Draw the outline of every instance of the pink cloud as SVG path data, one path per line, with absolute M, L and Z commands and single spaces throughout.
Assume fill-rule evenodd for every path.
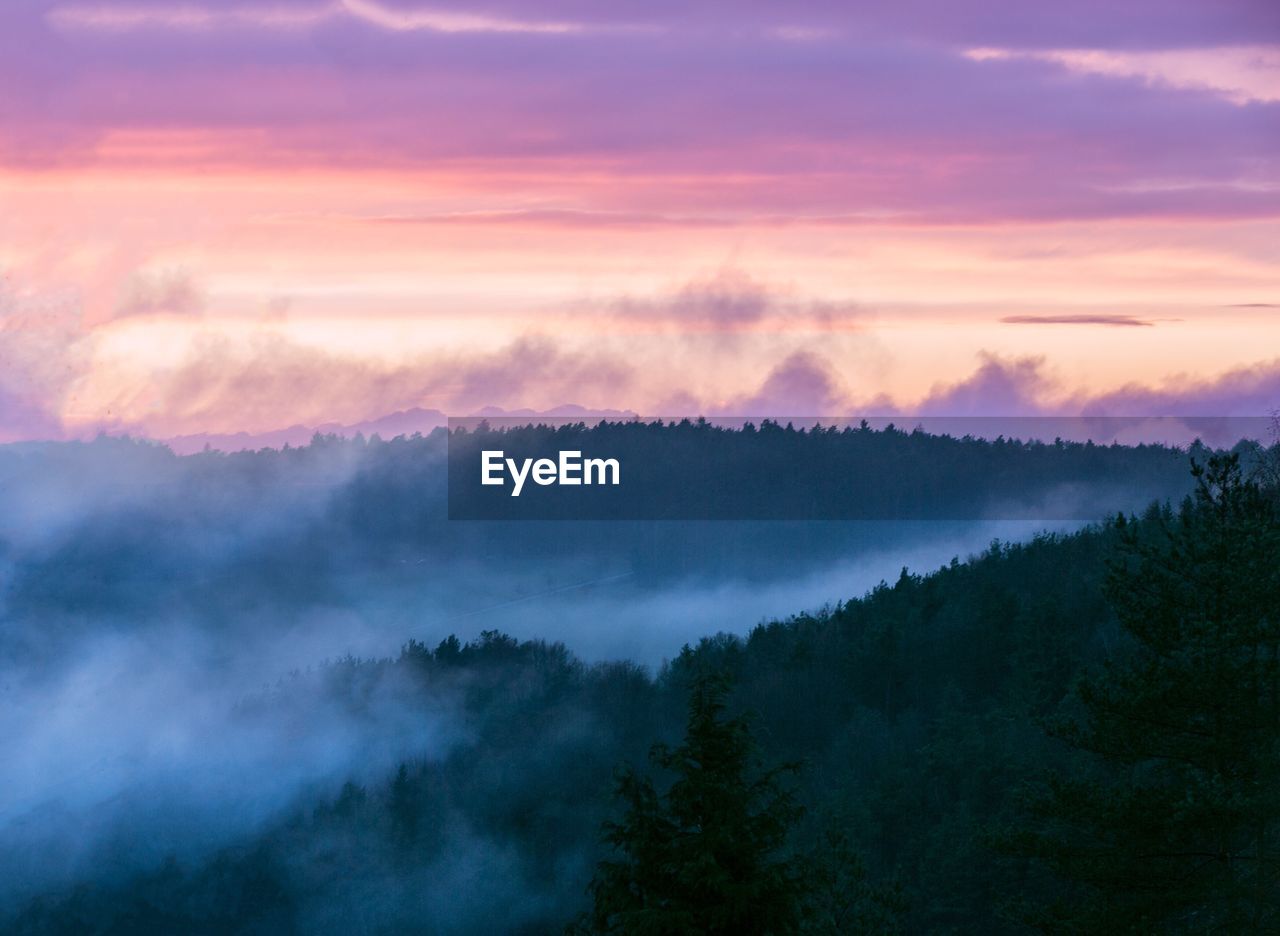
M 557 412 L 557 403 L 580 402 L 588 408 L 571 412 L 642 411 L 630 404 L 640 395 L 656 400 L 640 365 L 602 351 L 569 351 L 544 338 L 522 338 L 493 353 L 423 357 L 398 365 L 382 365 L 265 336 L 245 347 L 218 340 L 204 343 L 190 358 L 117 399 L 117 411 L 137 411 L 140 401 L 154 414 L 143 423 L 109 417 L 67 428 L 50 400 L 61 405 L 86 366 L 81 353 L 51 354 L 51 345 L 0 330 L 0 358 L 24 365 L 23 383 L 0 382 L 0 441 L 92 434 L 102 429 L 166 437 L 205 433 L 276 432 L 280 439 L 302 440 L 286 427 L 354 426 L 394 434 L 395 427 L 435 425 L 445 413 L 457 415 L 488 411 Z M 1174 377 L 1149 385 L 1136 383 L 1101 395 L 1066 385 L 1051 375 L 1043 358 L 984 355 L 968 377 L 935 386 L 923 400 L 892 399 L 856 386 L 842 365 L 814 347 L 788 353 L 754 383 L 744 374 L 742 393 L 714 401 L 681 384 L 669 385 L 649 416 L 699 415 L 779 418 L 876 416 L 899 419 L 921 418 L 936 431 L 952 431 L 945 419 L 1083 417 L 1087 419 L 1165 417 L 1206 420 L 1264 416 L 1280 408 L 1280 359 L 1239 368 L 1211 378 Z M 34 365 L 43 347 L 49 365 L 43 371 Z
M 183 271 L 167 271 L 153 275 L 135 274 L 126 285 L 114 310 L 114 318 L 161 314 L 191 315 L 199 313 L 204 305 L 204 298 L 198 286 Z
M 73 403 L 75 383 L 87 368 L 93 337 L 83 329 L 77 298 L 70 294 L 41 294 L 15 288 L 0 278 L 0 442 L 27 439 L 55 439 L 63 436 L 63 413 Z
M 162 437 L 199 433 L 265 432 L 293 425 L 359 424 L 400 410 L 427 407 L 454 414 L 468 414 L 490 404 L 516 409 L 531 399 L 546 400 L 548 407 L 579 399 L 596 400 L 625 397 L 637 378 L 630 364 L 609 355 L 567 351 L 540 337 L 520 337 L 496 352 L 421 356 L 392 365 L 297 344 L 278 335 L 265 332 L 246 344 L 211 338 L 202 342 L 188 357 L 141 384 L 120 390 L 116 411 L 153 413 L 137 423 L 112 423 L 111 428 Z M 93 424 L 81 428 L 81 434 L 97 430 Z

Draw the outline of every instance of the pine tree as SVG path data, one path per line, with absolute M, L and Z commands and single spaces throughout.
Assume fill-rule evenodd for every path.
M 1044 930 L 1072 932 L 1276 932 L 1280 927 L 1280 568 L 1280 525 L 1268 493 L 1243 477 L 1236 456 L 1212 456 L 1205 467 L 1195 466 L 1196 497 L 1152 532 L 1149 526 L 1118 521 L 1124 550 L 1108 571 L 1107 593 L 1128 640 L 1128 649 L 1079 686 L 1079 714 L 1058 726 L 1058 734 L 1091 759 L 1081 772 L 1054 779 L 1032 806 L 1033 824 L 1017 840 L 1019 849 L 1041 858 L 1069 886 L 1059 902 L 1031 918 Z
M 653 765 L 676 776 L 666 793 L 659 794 L 651 780 L 630 770 L 620 773 L 617 792 L 627 807 L 620 821 L 607 824 L 605 838 L 618 854 L 600 863 L 590 891 L 595 903 L 586 928 L 597 933 L 654 934 L 781 934 L 799 931 L 804 894 L 797 861 L 784 853 L 788 833 L 801 812 L 779 781 L 790 766 L 761 771 L 746 720 L 724 714 L 729 681 L 721 675 L 702 675 L 694 681 L 684 742 L 675 749 L 656 744 L 650 755 Z

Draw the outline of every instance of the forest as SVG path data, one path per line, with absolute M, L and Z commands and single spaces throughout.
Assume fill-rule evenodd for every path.
M 909 431 L 890 422 L 877 430 L 867 422 L 801 426 L 768 419 L 724 425 L 704 419 L 608 421 L 529 425 L 520 420 L 468 421 L 451 429 L 447 439 L 449 517 L 454 520 L 763 521 L 973 521 L 986 519 L 1091 520 L 1101 505 L 1120 504 L 1140 487 L 1156 499 L 1184 493 L 1180 450 L 1163 444 L 1099 445 L 1090 440 L 1080 442 L 930 433 L 918 426 Z M 559 451 L 580 450 L 585 457 L 607 457 L 626 465 L 626 482 L 618 487 L 541 488 L 516 501 L 502 488 L 482 485 L 481 452 L 500 448 L 523 459 L 556 459 Z M 1057 428 L 1065 432 L 1079 429 L 1078 420 L 1060 419 Z M 1010 431 L 1029 428 L 1012 419 L 1004 421 Z M 1042 429 L 1052 429 L 1056 420 L 1044 419 Z
M 373 615 L 369 594 L 408 595 L 401 559 L 478 572 L 464 589 L 485 589 L 485 570 L 594 562 L 593 570 L 639 569 L 619 604 L 711 574 L 724 597 L 762 576 L 792 577 L 875 540 L 937 539 L 947 527 L 892 524 L 565 524 L 558 550 L 539 558 L 517 524 L 443 520 L 442 439 L 316 440 L 305 449 L 179 458 L 156 446 L 109 439 L 78 447 L 0 449 L 6 499 L 2 533 L 8 746 L 64 746 L 63 754 L 5 773 L 14 798 L 0 803 L 3 929 L 17 933 L 362 933 L 457 932 L 764 933 L 1273 932 L 1280 926 L 1280 624 L 1280 531 L 1272 450 L 1244 443 L 1233 451 L 946 439 L 895 430 L 810 434 L 773 427 L 781 459 L 806 446 L 849 446 L 858 471 L 904 488 L 935 472 L 930 503 L 962 502 L 971 476 L 923 454 L 928 449 L 1037 493 L 1104 472 L 1095 521 L 994 542 L 795 613 L 705 629 L 693 611 L 688 639 L 655 664 L 601 651 L 584 657 L 537 602 L 515 605 L 545 636 L 518 638 L 470 617 L 434 639 L 403 638 L 395 652 L 321 656 L 312 623 L 342 605 Z M 139 723 L 124 760 L 100 759 L 75 743 L 121 719 Z M 296 652 L 246 671 L 242 659 L 293 644 Z M 620 626 L 610 604 L 590 604 L 600 631 Z M 30 726 L 56 716 L 76 724 L 46 738 Z M 387 620 L 392 636 L 414 609 Z

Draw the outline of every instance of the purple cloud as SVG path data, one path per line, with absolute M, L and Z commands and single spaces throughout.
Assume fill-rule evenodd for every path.
M 1036 356 L 1011 359 L 986 354 L 975 372 L 964 380 L 936 387 L 912 414 L 958 416 L 1214 417 L 1264 417 L 1280 409 L 1280 359 L 1237 368 L 1212 378 L 1173 376 L 1154 386 L 1134 383 L 1117 390 L 1098 394 L 1080 390 L 1066 391 L 1045 370 L 1045 359 Z
M 1043 373 L 1044 359 L 1036 357 L 1008 360 L 992 355 L 984 355 L 979 367 L 969 378 L 952 384 L 936 386 L 914 412 L 923 415 L 968 416 L 1006 416 L 1037 415 L 1045 413 L 1046 399 L 1054 389 L 1051 380 Z
M 845 412 L 848 406 L 848 397 L 829 362 L 818 354 L 808 351 L 797 351 L 788 356 L 770 372 L 756 392 L 736 399 L 724 406 L 711 408 L 714 415 L 749 416 L 753 417 L 820 416 Z
M 1155 86 L 1137 77 L 1075 73 L 1057 62 L 1017 57 L 976 62 L 963 53 L 973 45 L 1033 48 L 1219 45 L 1278 34 L 1274 3 L 1144 2 L 1120 12 L 1095 0 L 1075 0 L 1033 14 L 1011 0 L 980 6 L 919 0 L 906 3 L 769 5 L 510 2 L 463 10 L 360 0 L 369 16 L 303 16 L 332 4 L 282 5 L 275 28 L 250 6 L 130 4 L 129 9 L 155 12 L 157 25 L 147 28 L 67 27 L 69 4 L 9 4 L 0 20 L 0 161 L 29 166 L 92 161 L 107 132 L 205 131 L 213 165 L 444 168 L 483 174 L 506 163 L 564 181 L 567 212 L 861 218 L 943 222 L 1138 216 L 1253 217 L 1280 214 L 1280 161 L 1273 141 L 1280 103 L 1237 104 L 1210 92 Z M 585 169 L 620 179 L 606 194 L 575 195 L 571 180 Z M 240 16 L 229 28 L 163 26 L 165 8 L 174 16 Z M 430 21 L 432 16 L 473 29 L 398 29 L 386 23 Z
M 606 305 L 607 310 L 628 324 L 671 326 L 685 332 L 699 333 L 709 331 L 726 340 L 752 327 L 783 329 L 793 322 L 808 327 L 829 325 L 835 322 L 846 323 L 864 313 L 857 305 L 847 302 L 803 299 L 792 294 L 791 290 L 764 282 L 734 268 L 724 268 L 710 276 L 691 280 L 670 294 L 653 299 L 622 298 Z
M 1080 407 L 1085 415 L 1126 414 L 1193 416 L 1263 416 L 1280 410 L 1280 358 L 1272 361 L 1233 369 L 1215 378 L 1175 377 L 1157 388 L 1133 384 L 1116 391 L 1092 398 Z
M 1033 325 L 1097 325 L 1119 327 L 1153 327 L 1155 322 L 1128 315 L 1116 314 L 1061 314 L 1059 315 L 1014 315 L 1002 317 L 1000 321 L 1006 324 Z

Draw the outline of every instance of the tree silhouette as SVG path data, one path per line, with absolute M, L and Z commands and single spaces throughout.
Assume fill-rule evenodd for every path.
M 586 928 L 591 932 L 638 934 L 776 934 L 796 932 L 800 926 L 804 893 L 796 860 L 783 852 L 788 833 L 801 811 L 778 781 L 793 765 L 762 771 L 756 761 L 755 746 L 745 719 L 724 714 L 729 682 L 722 674 L 702 674 L 695 679 L 691 692 L 685 740 L 677 749 L 655 744 L 649 757 L 655 766 L 676 776 L 666 793 L 659 794 L 650 779 L 628 769 L 620 774 L 616 791 L 627 807 L 621 821 L 606 823 L 606 841 L 616 849 L 618 856 L 601 862 L 589 890 L 595 903 Z
M 1212 456 L 1205 467 L 1196 466 L 1197 496 L 1156 533 L 1121 522 L 1123 554 L 1110 568 L 1106 591 L 1132 650 L 1080 684 L 1079 715 L 1058 726 L 1058 733 L 1076 748 L 1097 756 L 1097 771 L 1054 780 L 1033 805 L 1034 822 L 1018 843 L 1072 884 L 1059 903 L 1032 917 L 1043 929 L 1073 932 L 1275 932 L 1280 925 L 1280 616 L 1280 526 L 1270 500 L 1256 482 L 1244 480 L 1236 456 Z

